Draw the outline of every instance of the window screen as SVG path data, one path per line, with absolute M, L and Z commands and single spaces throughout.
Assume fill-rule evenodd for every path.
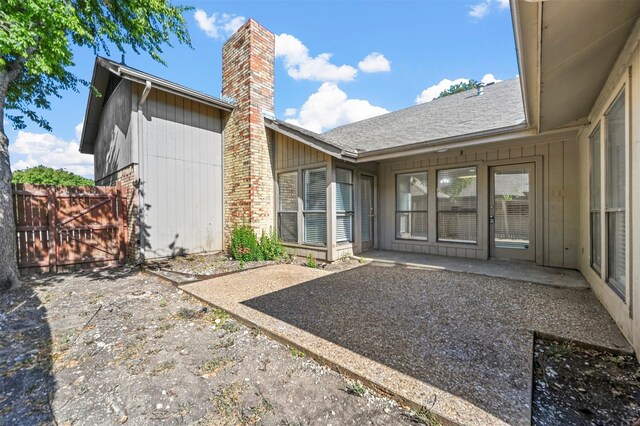
M 304 243 L 317 244 L 326 244 L 327 235 L 326 222 L 326 168 L 307 170 L 304 173 L 304 238 Z
M 477 171 L 476 167 L 444 170 L 438 170 L 437 175 L 437 224 L 439 241 L 452 242 L 473 243 L 477 242 Z
M 606 132 L 605 185 L 607 237 L 607 251 L 608 281 L 611 286 L 624 300 L 626 287 L 625 281 L 626 271 L 626 232 L 625 213 L 626 205 L 625 201 L 626 191 L 625 175 L 626 171 L 626 131 L 625 108 L 625 92 L 623 91 L 616 99 L 605 116 Z
M 417 172 L 416 173 L 398 174 L 396 178 L 396 238 L 403 239 L 427 240 L 428 234 L 428 205 L 427 182 L 427 172 Z
M 353 241 L 353 231 L 353 174 L 351 170 L 346 169 L 336 168 L 336 241 L 339 243 Z
M 601 270 L 601 180 L 601 158 L 600 149 L 601 145 L 600 141 L 601 137 L 600 125 L 594 131 L 590 137 L 590 161 L 591 159 L 590 174 L 590 250 L 591 266 L 599 273 Z
M 298 176 L 297 172 L 279 174 L 278 179 L 279 200 L 278 213 L 278 235 L 281 240 L 287 242 L 298 242 Z

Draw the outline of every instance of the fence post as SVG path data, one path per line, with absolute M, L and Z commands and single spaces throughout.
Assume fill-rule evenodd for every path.
M 49 272 L 52 273 L 57 273 L 57 258 L 58 254 L 57 245 L 57 231 L 56 227 L 57 217 L 55 187 L 51 188 L 47 188 L 48 196 L 48 207 L 49 231 Z
M 125 227 L 126 217 L 124 197 L 121 182 L 118 180 L 116 183 L 117 203 L 118 213 L 119 213 L 118 218 L 119 247 L 119 263 L 124 264 L 126 256 L 126 247 L 127 245 L 125 241 Z

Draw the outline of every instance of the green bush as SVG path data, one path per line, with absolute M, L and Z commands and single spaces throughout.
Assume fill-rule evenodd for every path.
M 237 227 L 233 229 L 232 234 L 230 251 L 232 256 L 237 260 L 242 262 L 263 260 L 264 256 L 261 249 L 256 235 L 254 231 L 251 227 L 244 225 L 246 226 Z
M 310 254 L 308 254 L 306 258 L 306 266 L 312 268 L 316 268 L 318 267 L 316 259 Z
M 282 258 L 286 253 L 284 247 L 278 237 L 275 231 L 272 228 L 268 234 L 263 232 L 260 241 L 260 246 L 265 260 L 276 260 Z
M 263 233 L 259 240 L 251 227 L 246 226 L 236 227 L 232 232 L 230 251 L 232 256 L 243 263 L 250 261 L 275 260 L 279 259 L 286 255 L 286 251 L 274 230 L 272 230 L 268 233 Z

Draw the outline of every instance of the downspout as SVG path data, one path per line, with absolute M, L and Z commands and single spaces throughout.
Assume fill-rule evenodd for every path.
M 138 202 L 137 221 L 139 237 L 139 243 L 138 247 L 139 255 L 138 263 L 143 263 L 145 260 L 145 251 L 146 245 L 145 236 L 145 232 L 142 232 L 142 228 L 141 224 L 144 223 L 144 208 L 145 210 L 143 183 L 142 179 L 145 163 L 143 155 L 143 145 L 142 141 L 143 135 L 144 113 L 142 112 L 142 108 L 152 88 L 152 84 L 149 80 L 145 80 L 145 85 L 138 104 L 138 138 L 137 142 L 138 148 L 138 162 L 139 166 L 138 185 Z

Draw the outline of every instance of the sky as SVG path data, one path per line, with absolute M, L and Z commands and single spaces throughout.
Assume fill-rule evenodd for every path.
M 217 97 L 221 90 L 221 51 L 223 43 L 248 18 L 253 18 L 276 35 L 275 90 L 275 113 L 277 117 L 317 132 L 322 132 L 338 126 L 431 100 L 452 84 L 471 79 L 487 82 L 511 79 L 519 74 L 508 0 L 402 0 L 388 1 L 378 0 L 218 1 L 173 1 L 195 7 L 185 17 L 192 40 L 192 48 L 182 45 L 164 48 L 166 66 L 153 61 L 148 55 L 129 52 L 124 56 L 127 65 Z M 41 115 L 49 121 L 53 129 L 50 133 L 29 122 L 26 129 L 18 131 L 7 125 L 12 168 L 16 170 L 41 164 L 64 169 L 93 178 L 93 156 L 78 153 L 78 149 L 89 89 L 81 86 L 78 92 L 62 92 L 62 99 L 52 99 L 50 111 L 41 111 Z M 91 78 L 95 55 L 90 49 L 75 48 L 73 73 L 87 80 Z M 121 62 L 120 52 L 113 51 L 102 55 Z

